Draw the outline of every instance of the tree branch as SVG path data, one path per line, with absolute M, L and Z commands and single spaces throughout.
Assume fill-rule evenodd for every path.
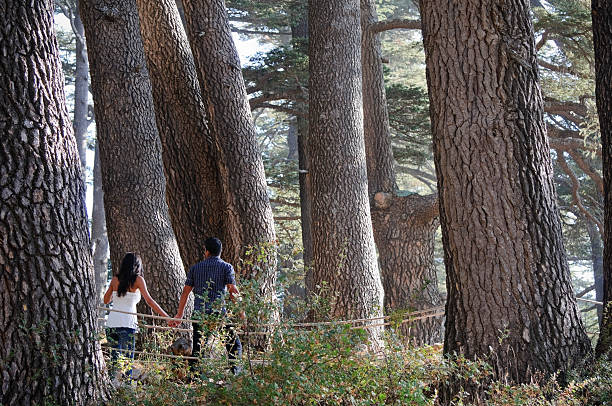
M 375 34 L 385 31 L 396 29 L 421 29 L 421 20 L 399 19 L 393 19 L 391 20 L 387 20 L 379 21 L 370 25 L 369 28 L 370 31 Z
M 549 31 L 544 31 L 540 40 L 536 45 L 536 51 L 539 51 L 544 45 L 548 40 L 549 33 L 547 32 Z
M 572 102 L 564 102 L 551 98 L 544 98 L 544 108 L 546 113 L 553 114 L 557 114 L 571 112 L 578 115 L 585 118 L 588 114 L 587 108 L 584 104 Z
M 604 191 L 604 185 L 602 177 L 597 173 L 595 169 L 590 166 L 586 161 L 585 163 L 584 157 L 577 151 L 572 150 L 568 152 L 572 158 L 576 163 L 581 170 L 590 177 L 597 186 L 599 192 L 603 197 Z
M 599 156 L 601 156 L 601 147 L 593 145 L 585 144 L 583 140 L 579 138 L 572 137 L 564 138 L 556 136 L 554 127 L 550 127 L 548 130 L 550 136 L 548 138 L 550 148 L 570 152 L 577 150 L 593 151 Z M 579 132 L 571 132 L 576 134 Z
M 289 32 L 281 32 L 267 31 L 251 30 L 235 28 L 232 28 L 232 32 L 243 34 L 267 35 L 274 35 L 272 36 L 280 35 L 278 36 L 285 35 L 291 35 L 291 33 Z
M 257 108 L 260 104 L 265 103 L 272 101 L 285 100 L 289 100 L 293 101 L 302 100 L 302 98 L 298 96 L 302 93 L 296 90 L 288 92 L 280 93 L 271 93 L 249 99 L 249 102 L 251 109 Z
M 589 287 L 588 287 L 582 291 L 576 294 L 576 296 L 577 298 L 581 298 L 588 293 L 596 289 L 596 285 L 594 284 Z
M 583 79 L 587 79 L 587 76 L 578 72 L 574 71 L 572 67 L 561 66 L 552 64 L 541 59 L 538 59 L 538 64 L 542 67 L 558 73 L 567 74 L 578 77 Z
M 582 200 L 579 194 L 580 183 L 576 175 L 566 162 L 563 151 L 559 150 L 557 152 L 557 162 L 564 172 L 569 176 L 571 180 L 571 184 L 573 200 L 574 205 L 588 218 L 594 223 L 598 226 L 601 237 L 604 238 L 603 233 L 603 227 L 602 223 L 585 208 L 582 203 Z

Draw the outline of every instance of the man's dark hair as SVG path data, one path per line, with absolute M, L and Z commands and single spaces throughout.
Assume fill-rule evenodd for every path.
M 206 239 L 204 244 L 207 251 L 208 250 L 212 256 L 218 256 L 221 254 L 222 248 L 222 244 L 220 240 L 218 238 L 214 237 L 209 237 L 211 238 Z

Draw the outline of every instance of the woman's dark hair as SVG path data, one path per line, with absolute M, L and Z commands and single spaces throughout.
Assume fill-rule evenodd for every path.
M 118 276 L 119 281 L 119 285 L 117 289 L 117 296 L 124 296 L 129 289 L 135 282 L 138 276 L 142 275 L 142 262 L 139 256 L 135 253 L 129 252 L 123 258 Z

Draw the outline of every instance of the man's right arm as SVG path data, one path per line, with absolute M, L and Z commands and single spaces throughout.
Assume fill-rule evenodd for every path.
M 193 287 L 187 285 L 183 287 L 183 291 L 181 296 L 177 313 L 174 317 L 174 318 L 179 319 L 183 318 L 184 309 L 188 299 L 189 293 L 192 291 Z M 182 322 L 174 320 L 167 323 L 172 327 L 176 327 Z

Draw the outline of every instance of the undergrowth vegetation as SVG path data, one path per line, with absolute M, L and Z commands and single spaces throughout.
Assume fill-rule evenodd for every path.
M 179 333 L 168 332 L 149 334 L 145 354 L 138 354 L 134 366 L 136 380 L 130 385 L 126 380 L 114 393 L 109 405 L 386 405 L 435 405 L 439 402 L 438 391 L 445 383 L 461 381 L 472 387 L 478 387 L 487 399 L 480 402 L 492 405 L 601 405 L 612 404 L 612 363 L 596 362 L 570 374 L 562 386 L 554 376 L 538 383 L 514 385 L 492 380 L 493 370 L 485 361 L 474 361 L 459 357 L 443 357 L 441 345 L 413 346 L 389 328 L 384 335 L 384 347 L 373 350 L 369 340 L 368 330 L 345 324 L 334 324 L 305 328 L 289 322 L 280 322 L 269 334 L 267 351 L 256 352 L 250 338 L 261 344 L 261 335 L 242 335 L 244 350 L 241 362 L 242 372 L 235 376 L 229 370 L 220 332 L 213 332 L 202 347 L 204 352 L 195 372 L 191 374 L 185 361 L 159 357 L 156 353 L 168 353 L 167 348 Z M 274 306 L 257 303 L 257 286 L 251 285 L 244 289 L 245 300 L 237 306 L 247 311 L 248 321 L 261 323 L 270 319 L 270 314 L 283 312 Z M 319 299 L 312 302 L 308 310 L 320 315 L 324 313 L 329 301 Z M 461 390 L 452 402 L 455 406 L 469 404 L 470 394 Z M 296 311 L 300 306 L 292 306 L 293 312 L 300 320 L 306 310 Z

